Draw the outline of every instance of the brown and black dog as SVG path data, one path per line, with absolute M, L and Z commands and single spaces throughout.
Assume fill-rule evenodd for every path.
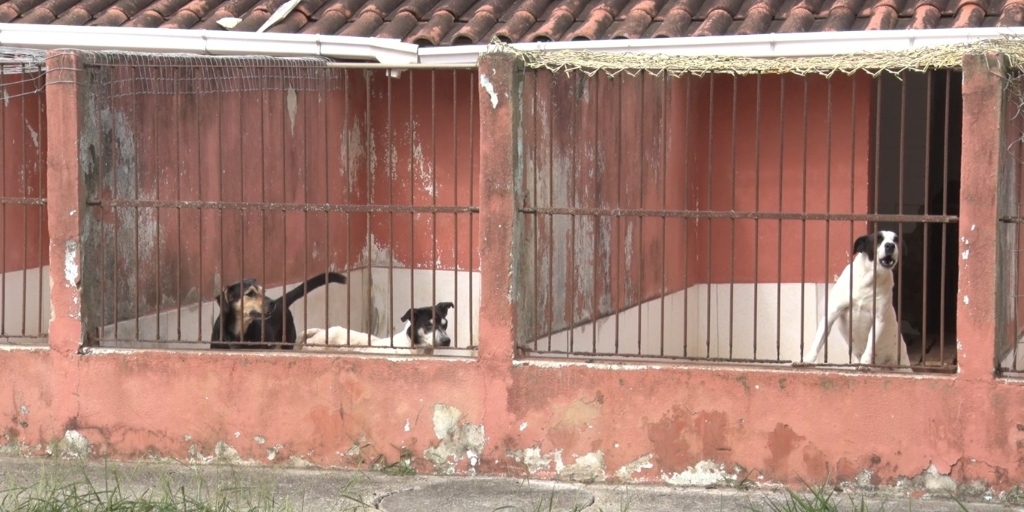
M 328 283 L 346 284 L 345 275 L 333 272 L 314 276 L 302 284 L 287 292 L 284 296 L 271 301 L 265 296 L 264 289 L 256 279 L 250 278 L 228 285 L 215 299 L 220 309 L 220 314 L 213 324 L 211 349 L 270 348 L 293 349 L 296 339 L 296 329 L 293 316 L 289 309 L 290 305 L 312 290 Z

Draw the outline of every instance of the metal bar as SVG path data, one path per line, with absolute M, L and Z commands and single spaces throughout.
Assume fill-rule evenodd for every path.
M 707 160 L 707 204 L 709 208 L 713 206 L 713 187 L 714 165 L 714 134 L 713 123 L 716 118 L 715 111 L 715 82 L 716 74 L 710 76 L 708 108 L 709 112 L 708 135 Z M 707 306 L 706 317 L 707 332 L 706 341 L 706 357 L 711 357 L 711 332 L 713 331 L 711 314 L 713 271 L 712 263 L 713 231 L 709 222 L 707 226 L 706 259 L 707 263 L 706 285 L 706 302 Z
M 806 212 L 808 208 L 808 186 L 807 181 L 809 134 L 809 95 L 810 77 L 804 76 L 801 80 L 803 84 L 803 107 L 802 126 L 803 130 L 802 161 L 802 211 Z M 800 305 L 800 324 L 803 325 L 805 320 L 804 314 L 806 301 L 806 287 L 802 284 L 807 282 L 806 276 L 807 230 L 807 219 L 801 219 L 801 228 Z M 802 355 L 805 345 L 805 336 L 804 329 L 800 328 L 799 333 L 798 346 Z M 829 129 L 831 126 L 831 105 L 829 103 L 827 115 Z M 826 176 L 831 173 L 830 162 L 826 160 Z M 826 197 L 830 191 L 826 189 Z
M 730 185 L 731 193 L 731 209 L 736 210 L 737 168 L 736 162 L 737 154 L 737 119 L 739 78 L 732 75 L 731 122 L 731 181 Z M 728 311 L 729 325 L 728 329 L 729 345 L 729 358 L 732 359 L 734 354 L 734 316 L 735 294 L 736 243 L 736 219 L 730 219 L 730 267 L 729 290 L 729 306 Z M 752 342 L 756 345 L 756 339 Z
M 701 219 L 744 219 L 781 220 L 858 221 L 879 222 L 919 222 L 954 223 L 958 221 L 958 217 L 954 215 L 920 215 L 874 214 L 819 213 L 807 212 L 773 212 L 739 211 L 632 209 L 578 208 L 563 208 L 559 207 L 543 208 L 521 207 L 518 212 L 526 214 L 565 215 L 593 215 L 617 217 L 663 217 Z
M 785 152 L 785 128 L 786 96 L 785 91 L 786 75 L 779 75 L 780 90 L 779 111 L 779 159 L 778 163 L 779 179 L 778 210 L 779 216 L 777 226 L 777 270 L 776 303 L 776 360 L 781 360 L 782 351 L 781 346 L 782 331 L 781 312 L 781 290 L 783 277 L 782 270 L 783 221 L 782 215 L 784 206 L 783 193 L 784 188 Z
M 667 209 L 668 171 L 668 116 L 669 90 L 668 83 L 669 77 L 667 73 L 660 76 L 662 88 L 661 93 L 661 150 L 661 158 L 660 167 L 662 196 L 661 201 L 661 209 Z M 668 238 L 667 231 L 667 218 L 662 218 L 661 243 L 661 288 L 659 296 L 660 314 L 660 332 L 659 355 L 665 356 L 665 305 L 667 297 L 667 243 Z M 595 218 L 595 224 L 600 219 Z M 685 343 L 685 336 L 682 341 Z
M 15 197 L 0 197 L 0 204 L 7 205 L 45 206 L 47 203 L 45 198 Z M 0 167 L 2 167 L 3 163 L 0 163 Z
M 754 134 L 755 176 L 755 211 L 760 211 L 760 201 L 761 189 L 760 185 L 761 165 L 761 140 L 762 118 L 762 74 L 757 74 L 756 79 Z M 759 296 L 758 292 L 760 260 L 759 256 L 760 240 L 760 218 L 754 218 L 754 234 L 755 238 L 753 254 L 754 269 L 753 286 L 754 297 L 752 315 L 752 333 L 754 344 L 752 351 L 752 359 L 758 359 L 758 310 Z
M 272 211 L 270 210 L 366 213 L 479 213 L 479 206 L 418 206 L 396 205 L 361 205 L 357 204 L 337 205 L 325 203 L 277 203 L 273 202 L 255 203 L 231 201 L 182 201 L 160 200 L 110 200 L 87 202 L 87 206 L 120 207 L 162 208 Z M 524 210 L 523 213 L 532 213 Z

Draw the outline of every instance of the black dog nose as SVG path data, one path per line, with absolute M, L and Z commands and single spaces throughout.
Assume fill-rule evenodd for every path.
M 884 243 L 884 248 L 887 254 L 891 254 L 895 249 L 895 244 L 893 243 Z

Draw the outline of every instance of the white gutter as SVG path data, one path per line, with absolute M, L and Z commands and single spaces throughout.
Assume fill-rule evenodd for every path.
M 565 50 L 583 50 L 613 52 L 656 53 L 674 55 L 727 55 L 751 57 L 793 57 L 826 56 L 871 51 L 905 50 L 999 38 L 1024 36 L 1024 28 L 1012 27 L 1001 28 L 987 27 L 986 28 L 826 32 L 693 37 L 532 43 L 520 43 L 509 45 L 516 49 L 548 51 Z M 419 62 L 423 64 L 450 65 L 475 63 L 478 55 L 487 49 L 486 45 L 458 46 L 419 48 Z
M 238 32 L 206 30 L 102 27 L 82 27 L 18 24 L 0 24 L 0 46 L 42 49 L 74 48 L 84 50 L 113 50 L 170 53 L 189 53 L 211 55 L 263 55 L 285 57 L 324 57 L 342 60 L 368 60 L 397 65 L 416 64 L 418 46 L 392 39 L 364 37 Z
M 393 39 L 365 37 L 239 32 L 220 30 L 205 30 L 67 26 L 16 24 L 0 24 L 0 46 L 42 49 L 73 48 L 85 50 L 109 50 L 216 55 L 258 55 L 300 57 L 322 57 L 340 60 L 374 61 L 392 66 L 473 66 L 487 45 L 423 47 Z M 561 50 L 586 50 L 612 52 L 658 53 L 673 55 L 732 55 L 752 57 L 791 56 L 825 56 L 870 51 L 903 50 L 1000 38 L 1024 36 L 1024 28 L 990 28 L 828 32 L 726 36 L 530 43 L 512 44 L 515 49 L 548 51 Z

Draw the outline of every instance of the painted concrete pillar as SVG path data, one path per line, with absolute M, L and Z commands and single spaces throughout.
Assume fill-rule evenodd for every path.
M 480 326 L 479 356 L 481 361 L 510 366 L 518 345 L 528 339 L 529 314 L 527 296 L 533 262 L 527 260 L 532 253 L 524 219 L 518 209 L 523 203 L 523 164 L 521 156 L 522 136 L 522 95 L 523 69 L 518 60 L 508 54 L 486 54 L 481 57 L 479 64 L 479 85 L 481 138 L 480 143 L 480 251 L 482 284 L 479 318 Z
M 1005 105 L 1006 59 L 1001 54 L 987 53 L 965 56 L 963 60 L 963 100 L 962 165 L 959 229 L 959 289 L 957 309 L 957 342 L 958 371 L 964 380 L 989 380 L 995 377 L 997 344 L 1000 340 L 1001 325 L 1006 316 L 1006 301 L 1013 301 L 1013 296 L 997 293 L 1001 288 L 1000 253 L 997 234 L 1002 201 L 993 201 L 993 193 L 1008 185 L 1007 180 L 1014 168 L 1007 166 L 1004 140 L 1005 122 Z
M 82 274 L 82 220 L 85 207 L 82 179 L 81 137 L 84 126 L 82 83 L 85 74 L 80 52 L 50 51 L 47 56 L 46 94 L 48 139 L 47 144 L 48 215 L 51 298 L 52 311 L 49 327 L 49 342 L 52 349 L 64 355 L 77 353 L 83 337 L 81 280 Z

